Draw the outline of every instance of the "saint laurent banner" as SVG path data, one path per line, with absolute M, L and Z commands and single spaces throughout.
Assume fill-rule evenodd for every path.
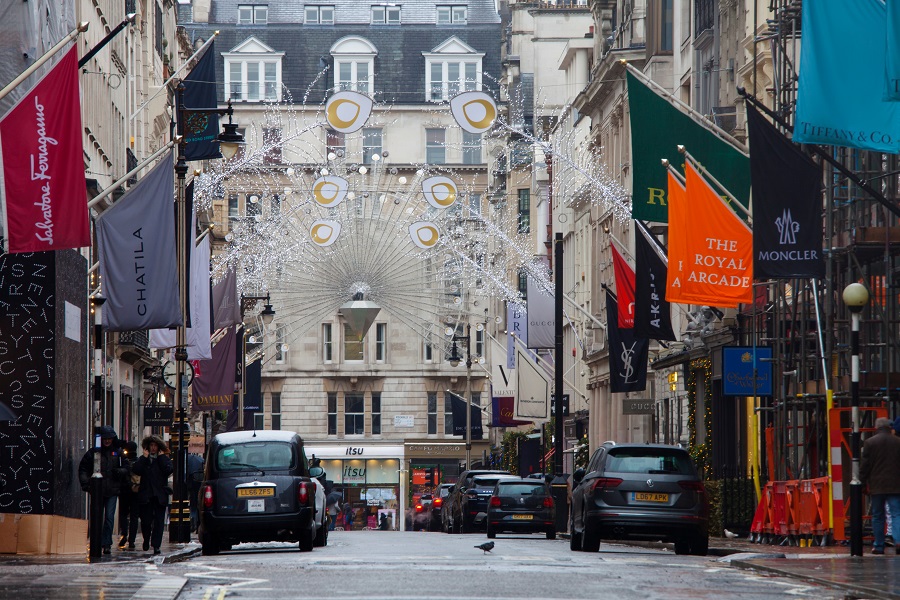
M 234 359 L 236 339 L 235 328 L 230 326 L 228 330 L 212 350 L 212 358 L 208 360 L 201 360 L 197 375 L 194 379 L 192 385 L 192 410 L 197 411 L 220 410 L 231 410 L 233 403 L 235 372 L 235 363 Z
M 617 303 L 611 292 L 607 289 L 607 329 L 609 341 L 610 371 L 610 389 L 612 393 L 642 391 L 646 389 L 649 345 L 648 340 L 635 337 L 633 329 L 619 329 L 617 320 Z
M 750 158 L 753 195 L 753 245 L 754 273 L 757 278 L 821 278 L 825 276 L 822 218 L 823 206 L 823 187 L 822 170 L 794 144 L 778 132 L 751 104 L 747 103 L 748 132 L 752 149 Z
M 883 0 L 817 0 L 803 3 L 801 14 L 802 41 L 793 141 L 797 143 L 834 145 L 891 153 L 900 153 L 900 103 L 884 99 L 886 85 L 890 85 L 891 74 L 887 74 L 886 50 L 888 14 Z M 836 40 L 852 41 L 852 52 L 848 52 L 847 45 Z
M 748 156 L 678 109 L 628 72 L 627 78 L 632 144 L 633 184 L 632 217 L 637 220 L 667 222 L 666 174 L 660 166 L 661 158 L 666 158 L 680 170 L 685 158 L 677 150 L 678 145 L 684 145 L 698 161 L 715 174 L 718 180 L 735 195 L 741 204 L 749 207 L 750 175 Z
M 527 279 L 527 347 L 531 349 L 555 349 L 555 300 L 553 294 L 542 290 L 530 275 Z
M 691 165 L 686 164 L 686 182 L 683 199 L 678 182 L 670 177 L 670 234 L 668 281 L 666 298 L 669 302 L 724 307 L 736 307 L 739 303 L 752 303 L 752 270 L 753 242 L 751 229 L 727 207 L 719 196 Z
M 611 250 L 613 257 L 614 273 L 616 289 L 619 307 L 618 320 L 618 324 L 620 328 L 630 328 L 634 327 L 635 317 L 635 273 L 612 243 L 610 245 Z
M 635 247 L 636 261 L 634 334 L 641 338 L 673 341 L 677 339 L 672 329 L 670 304 L 665 298 L 665 284 L 667 276 L 667 267 L 664 261 L 664 252 L 641 225 L 636 224 Z

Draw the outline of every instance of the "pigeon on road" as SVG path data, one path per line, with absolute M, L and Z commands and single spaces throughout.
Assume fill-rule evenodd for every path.
M 473 547 L 480 549 L 481 549 L 486 553 L 490 552 L 494 547 L 495 543 L 493 541 L 478 545 Z

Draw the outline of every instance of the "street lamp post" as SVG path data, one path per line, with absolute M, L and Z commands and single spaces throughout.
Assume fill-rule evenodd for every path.
M 466 324 L 466 336 L 461 336 L 453 335 L 450 361 L 451 367 L 456 367 L 461 363 L 461 358 L 458 353 L 457 341 L 465 341 L 466 357 L 466 385 L 465 389 L 466 399 L 466 414 L 465 457 L 466 469 L 471 468 L 471 392 L 470 387 L 472 362 L 470 341 L 471 325 Z
M 270 297 L 267 292 L 266 296 L 249 296 L 241 295 L 241 305 L 240 303 L 242 327 L 243 327 L 243 319 L 246 312 L 254 307 L 258 301 L 265 300 L 265 304 L 263 309 L 260 314 L 264 327 L 268 327 L 274 318 L 275 312 L 271 304 Z M 246 385 L 246 335 L 241 335 L 241 372 L 242 380 L 238 395 L 238 415 L 237 424 L 239 429 L 243 429 L 244 425 L 244 397 Z
M 102 545 L 103 505 L 102 491 L 103 477 L 101 471 L 101 453 L 97 450 L 94 454 L 93 474 L 90 479 L 89 492 L 90 507 L 89 536 L 89 557 L 94 558 L 101 557 Z M 102 306 L 106 299 L 98 293 L 93 298 L 95 323 L 94 324 L 94 423 L 93 432 L 103 423 L 101 417 L 104 391 L 102 386 L 103 356 Z M 94 443 L 93 435 L 90 444 Z
M 869 299 L 869 293 L 865 286 L 859 283 L 852 283 L 845 288 L 842 295 L 844 303 L 851 312 L 851 335 L 850 339 L 851 357 L 851 409 L 852 431 L 851 438 L 852 472 L 850 486 L 850 500 L 851 504 L 850 523 L 850 556 L 863 556 L 862 513 L 862 483 L 859 477 L 860 471 L 860 458 L 861 450 L 859 407 L 859 333 L 861 313 Z
M 175 454 L 174 469 L 174 491 L 170 513 L 169 536 L 172 543 L 185 543 L 190 541 L 190 510 L 187 491 L 186 468 L 188 437 L 185 432 L 187 421 L 184 385 L 185 363 L 188 357 L 185 339 L 185 331 L 187 296 L 186 283 L 187 263 L 186 248 L 187 240 L 193 240 L 193 232 L 187 233 L 185 187 L 188 168 L 186 158 L 185 122 L 190 114 L 228 114 L 229 122 L 223 126 L 224 132 L 218 136 L 221 152 L 226 159 L 233 157 L 243 140 L 232 120 L 233 110 L 230 103 L 226 109 L 185 109 L 184 104 L 185 85 L 182 81 L 177 88 L 177 110 L 176 137 L 178 149 L 175 171 L 177 177 L 176 202 L 177 211 L 176 226 L 176 250 L 179 290 L 179 305 L 183 323 L 176 328 L 176 348 L 174 353 L 176 368 L 175 403 L 175 421 L 171 437 Z

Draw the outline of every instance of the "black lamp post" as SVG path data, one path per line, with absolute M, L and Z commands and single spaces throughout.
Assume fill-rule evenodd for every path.
M 221 152 L 226 159 L 233 157 L 243 139 L 232 122 L 233 109 L 230 104 L 224 109 L 184 109 L 185 86 L 183 82 L 177 86 L 177 110 L 178 118 L 176 127 L 178 152 L 175 168 L 177 179 L 177 196 L 176 242 L 180 308 L 182 316 L 186 319 L 187 292 L 186 287 L 187 260 L 186 247 L 188 240 L 193 240 L 193 232 L 188 233 L 185 213 L 186 203 L 185 197 L 186 179 L 188 168 L 185 153 L 186 148 L 185 123 L 192 114 L 216 114 L 229 116 L 229 123 L 224 126 L 224 132 L 218 136 Z M 190 542 L 190 513 L 186 469 L 187 450 L 188 444 L 184 374 L 187 355 L 184 324 L 176 328 L 176 347 L 175 352 L 176 374 L 175 399 L 175 423 L 170 437 L 175 454 L 174 469 L 174 489 L 169 523 L 170 543 Z
M 860 469 L 861 440 L 859 426 L 860 422 L 859 413 L 859 333 L 861 313 L 869 299 L 869 293 L 865 286 L 859 283 L 851 283 L 844 290 L 842 296 L 844 303 L 851 312 L 851 335 L 850 339 L 851 357 L 851 409 L 852 431 L 851 438 L 852 472 L 850 487 L 850 556 L 863 556 L 862 482 L 859 477 Z
M 89 555 L 92 559 L 101 557 L 102 548 L 103 506 L 102 490 L 103 478 L 101 471 L 101 453 L 97 450 L 94 454 L 94 465 L 89 487 L 90 513 L 89 530 Z M 104 391 L 102 386 L 103 356 L 102 306 L 105 301 L 103 296 L 96 294 L 92 299 L 94 306 L 94 407 L 95 425 L 102 425 L 102 408 Z M 91 437 L 91 444 L 94 444 L 95 435 Z

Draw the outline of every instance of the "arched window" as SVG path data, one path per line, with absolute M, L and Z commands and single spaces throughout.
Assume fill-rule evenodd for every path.
M 337 41 L 332 47 L 330 52 L 334 60 L 334 89 L 339 90 L 351 90 L 371 96 L 374 92 L 374 60 L 378 52 L 376 47 L 366 39 L 355 36 L 348 36 Z

